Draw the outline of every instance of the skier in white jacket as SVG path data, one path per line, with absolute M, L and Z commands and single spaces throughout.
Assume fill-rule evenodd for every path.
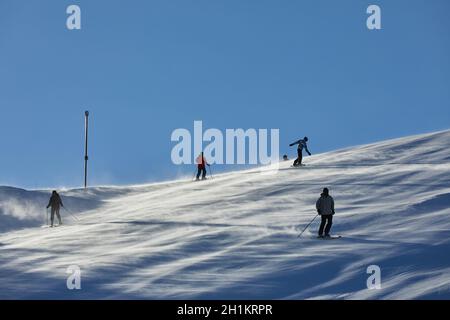
M 328 188 L 324 188 L 322 193 L 320 197 L 316 203 L 316 208 L 318 213 L 321 217 L 321 224 L 318 233 L 319 238 L 326 237 L 330 237 L 330 231 L 332 224 L 333 216 L 335 213 L 334 204 L 334 200 L 329 194 Z M 322 234 L 325 232 L 325 235 Z

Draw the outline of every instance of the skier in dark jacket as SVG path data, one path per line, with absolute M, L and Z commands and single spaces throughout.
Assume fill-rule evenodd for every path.
M 197 182 L 198 181 L 201 174 L 202 174 L 202 180 L 205 180 L 207 172 L 206 171 L 206 165 L 210 167 L 210 163 L 209 165 L 204 157 L 204 153 L 202 151 L 201 154 L 196 159 L 198 170 L 196 178 Z
M 297 150 L 298 158 L 294 161 L 293 166 L 298 166 L 302 165 L 303 152 L 303 148 L 309 155 L 311 155 L 310 151 L 308 149 L 307 145 L 308 137 L 304 137 L 304 138 L 299 140 L 295 142 L 290 144 L 289 146 L 293 146 L 297 144 L 298 145 Z
M 318 213 L 321 217 L 321 224 L 318 233 L 319 238 L 324 237 L 323 233 L 325 230 L 325 237 L 330 237 L 330 231 L 332 224 L 333 216 L 335 213 L 334 204 L 334 200 L 329 194 L 328 188 L 324 188 L 322 193 L 320 197 L 316 203 L 316 208 Z
M 54 217 L 55 213 L 59 221 L 59 224 L 62 225 L 62 222 L 60 214 L 60 207 L 64 207 L 61 198 L 57 192 L 53 191 L 48 204 L 47 208 L 51 207 L 51 227 L 53 227 Z

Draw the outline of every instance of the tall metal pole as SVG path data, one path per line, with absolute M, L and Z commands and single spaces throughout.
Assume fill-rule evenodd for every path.
M 84 161 L 85 159 L 84 168 L 84 187 L 86 190 L 87 186 L 87 182 L 88 164 L 88 123 L 89 111 L 85 111 L 85 154 Z

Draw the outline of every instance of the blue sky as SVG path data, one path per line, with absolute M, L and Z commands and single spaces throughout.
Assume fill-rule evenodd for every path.
M 0 131 L 0 184 L 26 187 L 81 186 L 83 179 L 83 115 L 85 108 L 91 111 L 90 180 L 91 184 L 128 184 L 169 179 L 194 170 L 192 166 L 173 166 L 169 155 L 174 144 L 170 140 L 171 132 L 178 127 L 192 129 L 194 120 L 202 120 L 206 128 L 280 128 L 281 153 L 296 154 L 287 144 L 308 134 L 313 153 L 395 137 L 450 128 L 450 2 L 446 0 L 346 1 L 318 0 L 305 1 L 203 0 L 126 1 L 0 0 L 0 105 L 2 116 Z M 366 27 L 366 7 L 375 3 L 382 8 L 382 31 L 369 31 Z M 66 28 L 66 7 L 71 4 L 80 5 L 82 12 L 82 30 L 70 31 Z

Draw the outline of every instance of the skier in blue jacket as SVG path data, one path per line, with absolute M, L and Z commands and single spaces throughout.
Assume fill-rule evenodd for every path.
M 303 149 L 310 155 L 311 155 L 310 151 L 308 149 L 307 145 L 308 137 L 305 136 L 304 138 L 297 141 L 288 145 L 291 146 L 298 145 L 297 150 L 298 156 L 296 160 L 294 161 L 293 165 L 296 166 L 300 166 L 302 163 L 303 154 Z

